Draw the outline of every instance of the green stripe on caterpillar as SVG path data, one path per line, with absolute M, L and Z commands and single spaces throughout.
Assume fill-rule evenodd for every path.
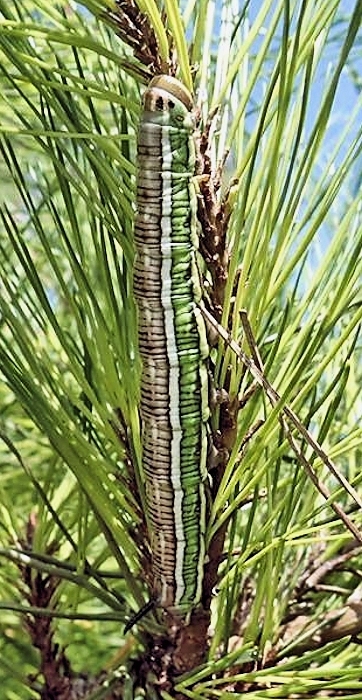
M 137 211 L 135 226 L 136 258 L 134 276 L 134 291 L 138 308 L 139 346 L 142 363 L 141 395 L 142 459 L 146 490 L 146 502 L 153 562 L 153 582 L 156 605 L 175 614 L 185 615 L 199 603 L 201 597 L 205 547 L 206 509 L 208 393 L 207 359 L 209 353 L 204 319 L 200 310 L 201 287 L 196 258 L 198 242 L 196 222 L 196 198 L 193 179 L 195 171 L 195 121 L 193 100 L 187 89 L 175 78 L 162 75 L 154 78 L 145 92 L 138 139 L 138 164 Z

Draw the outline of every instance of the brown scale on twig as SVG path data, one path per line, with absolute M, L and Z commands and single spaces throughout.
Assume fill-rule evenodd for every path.
M 220 322 L 223 311 L 229 264 L 229 252 L 227 246 L 227 232 L 231 211 L 229 204 L 229 196 L 232 182 L 221 200 L 219 194 L 227 152 L 215 172 L 213 172 L 210 150 L 210 131 L 216 112 L 209 115 L 209 117 L 197 144 L 199 162 L 197 175 L 198 187 L 198 217 L 201 229 L 199 240 L 200 251 L 211 279 L 211 285 L 206 289 L 207 295 L 205 301 L 214 317 Z M 218 428 L 213 435 L 213 444 L 218 454 L 217 462 L 210 470 L 212 474 L 211 496 L 213 500 L 217 493 L 232 449 L 237 437 L 238 427 L 238 412 L 253 394 L 252 390 L 249 396 L 240 401 L 238 396 L 230 397 L 222 401 L 219 406 Z M 209 610 L 213 589 L 217 582 L 219 566 L 222 556 L 227 528 L 229 523 L 225 521 L 210 543 L 204 574 L 202 603 L 205 609 Z M 230 373 L 227 373 L 223 387 L 227 394 L 229 390 Z M 233 308 L 231 304 L 229 317 L 231 323 Z M 213 344 L 211 331 L 210 338 Z M 212 362 L 210 368 L 212 374 Z M 246 442 L 250 441 L 248 436 Z
M 24 598 L 30 606 L 29 612 L 23 614 L 23 625 L 30 638 L 32 646 L 37 650 L 39 657 L 37 674 L 28 675 L 29 687 L 34 687 L 42 700 L 81 700 L 92 691 L 99 691 L 105 681 L 105 672 L 101 672 L 98 676 L 94 676 L 88 671 L 84 673 L 76 673 L 73 669 L 65 648 L 61 647 L 55 640 L 55 634 L 53 616 L 57 613 L 58 595 L 57 591 L 61 581 L 57 576 L 37 569 L 32 565 L 31 558 L 37 526 L 37 517 L 35 513 L 31 513 L 26 524 L 25 536 L 19 538 L 17 545 L 24 552 L 29 552 L 29 561 L 22 555 L 17 562 L 20 578 L 19 588 Z M 108 692 L 101 695 L 105 700 L 117 700 L 123 696 L 123 681 L 117 679 L 111 687 L 108 683 Z M 54 542 L 46 548 L 46 555 L 53 555 L 57 550 L 59 545 Z
M 229 257 L 226 245 L 226 237 L 228 218 L 226 214 L 225 199 L 219 203 L 217 197 L 221 182 L 221 178 L 224 162 L 220 164 L 216 173 L 212 173 L 212 166 L 210 154 L 210 128 L 216 113 L 211 114 L 199 139 L 199 155 L 201 163 L 199 180 L 198 213 L 198 217 L 201 224 L 200 250 L 212 280 L 212 287 L 210 294 L 215 317 L 220 320 L 223 306 L 225 289 L 228 272 Z
M 149 70 L 143 72 L 146 80 L 157 74 L 175 74 L 175 63 L 173 59 L 167 64 L 160 57 L 156 35 L 147 15 L 140 11 L 136 4 L 133 0 L 116 0 L 116 8 L 113 10 L 107 9 L 106 14 L 107 18 L 115 28 L 116 32 L 126 44 L 130 46 L 133 50 L 135 58 L 144 66 Z M 169 35 L 170 57 L 173 53 L 173 40 Z
M 72 686 L 70 665 L 63 649 L 59 648 L 53 641 L 54 632 L 52 626 L 52 617 L 46 614 L 33 616 L 30 613 L 24 616 L 24 625 L 30 637 L 33 646 L 39 651 L 40 657 L 39 671 L 44 676 L 44 686 L 42 690 L 41 697 L 45 699 L 56 698 L 60 700 L 70 700 Z M 23 593 L 30 606 L 36 608 L 42 608 L 46 611 L 54 610 L 55 604 L 55 594 L 60 582 L 56 577 L 33 570 L 30 564 L 20 562 L 18 566 L 23 586 Z M 25 540 L 20 540 L 20 546 L 26 550 L 32 551 L 33 541 L 37 523 L 35 514 L 31 514 L 28 521 Z

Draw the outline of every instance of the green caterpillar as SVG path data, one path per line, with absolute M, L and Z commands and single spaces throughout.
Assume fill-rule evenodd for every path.
M 204 319 L 198 306 L 201 300 L 201 285 L 196 259 L 198 240 L 196 224 L 196 196 L 194 188 L 195 157 L 195 121 L 193 100 L 188 90 L 176 78 L 162 75 L 154 78 L 145 91 L 138 140 L 138 163 L 137 212 L 135 226 L 136 259 L 134 274 L 134 289 L 138 309 L 139 345 L 142 362 L 141 398 L 142 445 L 148 519 L 153 560 L 153 591 L 156 605 L 174 614 L 185 615 L 199 603 L 201 597 L 205 547 L 206 509 L 208 393 L 207 359 L 209 352 Z

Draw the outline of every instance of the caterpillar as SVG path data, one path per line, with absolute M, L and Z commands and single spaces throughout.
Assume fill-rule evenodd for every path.
M 173 77 L 161 75 L 153 78 L 144 94 L 137 146 L 138 169 L 135 241 L 134 293 L 138 310 L 138 336 L 142 366 L 140 407 L 142 438 L 142 466 L 145 480 L 146 506 L 152 554 L 153 594 L 157 606 L 173 614 L 187 615 L 201 600 L 205 550 L 207 461 L 208 388 L 207 360 L 209 352 L 204 319 L 199 307 L 202 291 L 196 256 L 198 243 L 194 179 L 196 158 L 195 141 L 195 114 L 192 96 L 183 84 Z

